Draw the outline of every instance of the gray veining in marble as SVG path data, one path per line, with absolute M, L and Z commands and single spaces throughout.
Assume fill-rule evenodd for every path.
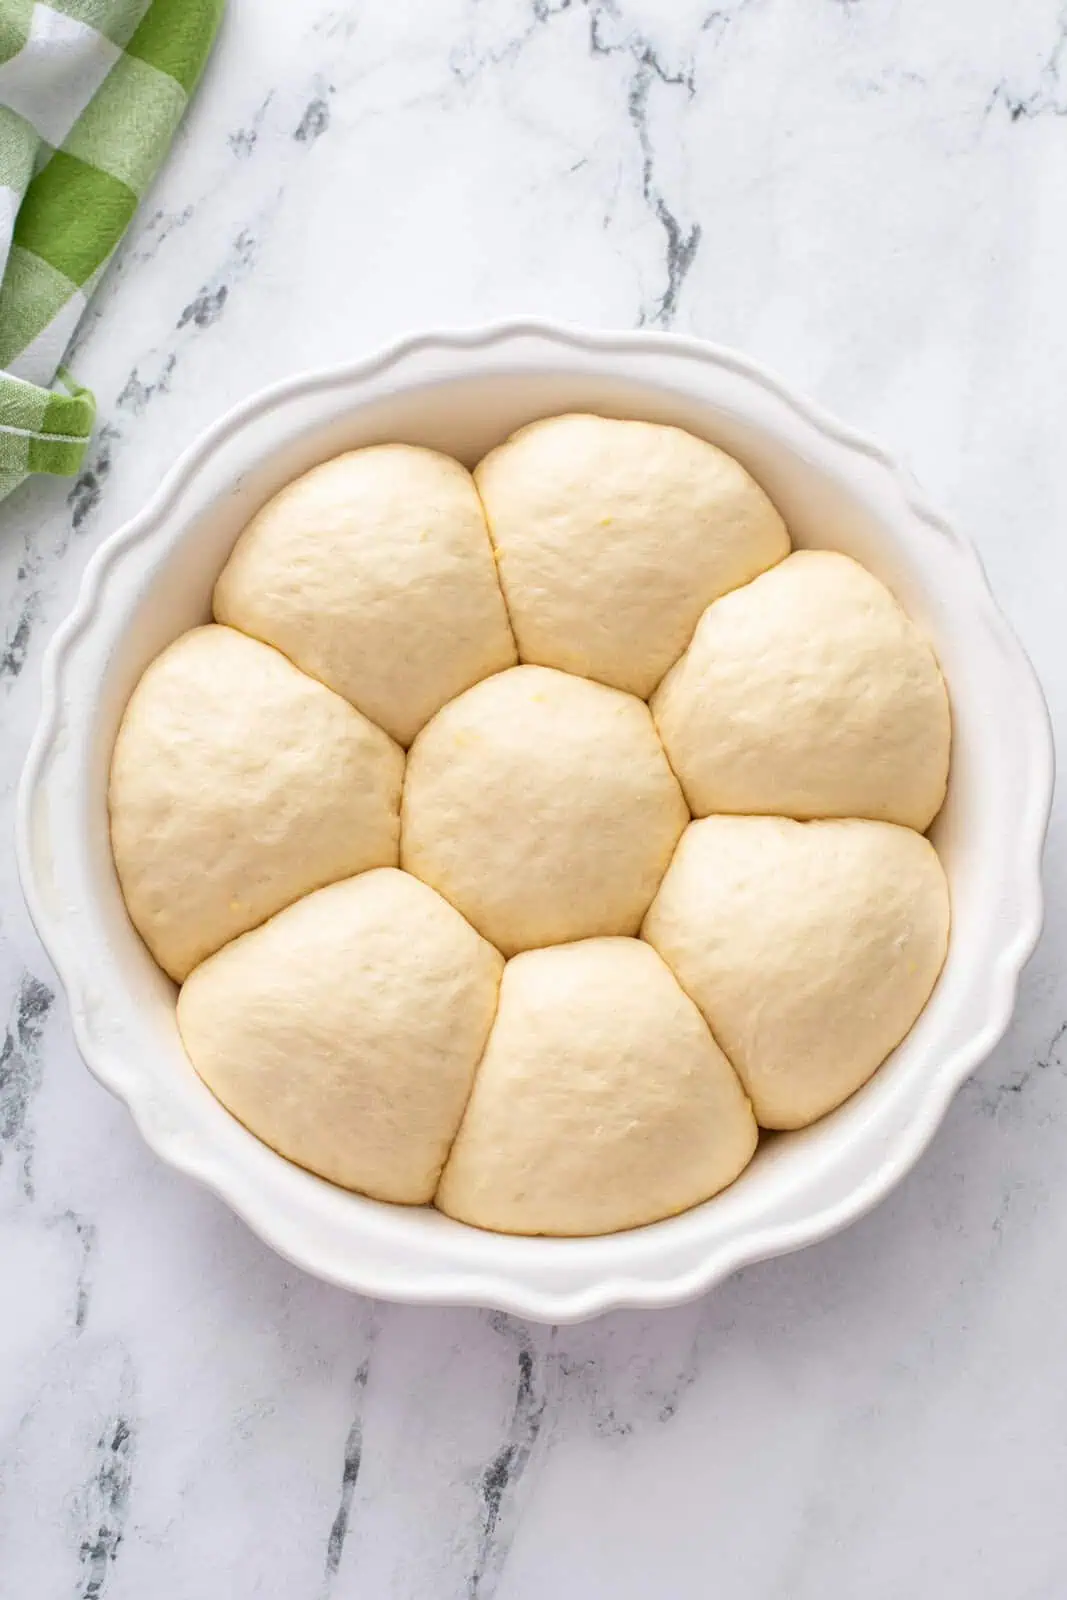
M 543 1600 L 1061 1600 L 1067 1593 L 1067 1159 L 1067 936 L 1063 807 L 1057 808 L 1048 855 L 1049 921 L 1007 1040 L 959 1097 L 931 1150 L 893 1198 L 850 1232 L 796 1257 L 748 1270 L 699 1303 L 662 1315 L 623 1313 L 574 1329 L 539 1328 L 487 1313 L 377 1307 L 309 1280 L 274 1257 L 212 1198 L 161 1166 L 76 1059 L 65 1007 L 21 905 L 9 843 L 0 852 L 0 1600 L 244 1600 Z M 1067 449 L 1067 10 L 1056 0 L 422 0 L 232 0 L 218 50 L 172 156 L 80 331 L 74 365 L 100 398 L 100 430 L 78 481 L 30 483 L 0 509 L 0 811 L 9 837 L 15 783 L 37 709 L 40 656 L 94 547 L 141 504 L 174 456 L 229 405 L 292 370 L 358 355 L 409 329 L 529 312 L 604 327 L 673 326 L 740 347 L 894 450 L 979 546 L 992 581 L 1042 674 L 1058 729 L 1067 727 Z

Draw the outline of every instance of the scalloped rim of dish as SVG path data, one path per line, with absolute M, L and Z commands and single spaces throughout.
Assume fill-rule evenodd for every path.
M 931 507 L 908 472 L 880 447 L 844 425 L 807 398 L 801 398 L 755 362 L 728 349 L 694 338 L 668 333 L 583 331 L 536 319 L 516 319 L 476 328 L 435 331 L 403 337 L 369 357 L 277 382 L 232 408 L 181 454 L 143 510 L 103 542 L 87 564 L 77 601 L 44 653 L 42 707 L 19 784 L 15 846 L 20 878 L 33 922 L 67 995 L 76 1045 L 94 1077 L 127 1105 L 144 1140 L 165 1162 L 213 1190 L 263 1241 L 304 1270 L 349 1290 L 405 1303 L 488 1306 L 546 1322 L 575 1322 L 619 1307 L 662 1308 L 692 1299 L 746 1265 L 803 1248 L 848 1226 L 875 1206 L 912 1168 L 930 1141 L 960 1086 L 1003 1037 L 1014 1009 L 1020 975 L 1040 935 L 1043 913 L 1041 859 L 1052 801 L 1054 760 L 1051 726 L 1040 684 L 1025 652 L 996 603 L 975 548 Z M 32 815 L 59 732 L 65 680 L 73 647 L 97 616 L 108 576 L 127 554 L 153 537 L 190 477 L 238 430 L 283 399 L 372 378 L 424 351 L 475 351 L 519 339 L 535 339 L 590 355 L 659 351 L 719 367 L 762 389 L 833 443 L 876 464 L 910 513 L 973 570 L 988 626 L 1016 675 L 1019 716 L 1026 720 L 1031 767 L 1027 806 L 1016 820 L 1014 902 L 1004 920 L 1004 936 L 997 959 L 979 992 L 972 1023 L 914 1096 L 909 1118 L 887 1141 L 886 1157 L 840 1201 L 712 1245 L 698 1267 L 652 1280 L 615 1273 L 569 1290 L 539 1287 L 526 1277 L 419 1270 L 399 1285 L 360 1264 L 294 1250 L 278 1217 L 242 1172 L 205 1147 L 190 1146 L 183 1130 L 155 1114 L 150 1092 L 139 1097 L 137 1083 L 94 1032 L 90 999 L 91 969 L 64 940 L 37 881 L 30 840 Z

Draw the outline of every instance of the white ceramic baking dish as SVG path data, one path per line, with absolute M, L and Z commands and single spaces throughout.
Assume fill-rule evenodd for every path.
M 127 1104 L 148 1144 L 166 1161 L 215 1190 L 266 1242 L 308 1271 L 351 1289 L 407 1302 L 479 1303 L 550 1321 L 576 1320 L 618 1305 L 666 1306 L 703 1292 L 740 1265 L 804 1246 L 850 1223 L 880 1199 L 916 1161 L 961 1083 L 1002 1036 L 1041 920 L 1040 861 L 1054 766 L 1048 716 L 1032 669 L 991 596 L 974 550 L 927 507 L 913 484 L 886 456 L 736 354 L 670 335 L 583 333 L 519 322 L 480 331 L 420 335 L 361 362 L 284 382 L 231 411 L 178 461 L 147 508 L 93 556 L 74 612 L 59 630 L 45 658 L 43 711 L 21 783 L 18 831 L 20 871 L 34 921 L 67 992 L 77 1044 L 94 1075 Z M 907 1039 L 863 1090 L 813 1128 L 769 1140 L 733 1188 L 682 1216 L 621 1235 L 578 1240 L 518 1239 L 477 1232 L 429 1210 L 388 1206 L 344 1192 L 285 1162 L 230 1118 L 187 1064 L 175 1025 L 173 987 L 154 966 L 127 919 L 110 857 L 105 797 L 110 750 L 125 701 L 147 662 L 180 632 L 208 618 L 212 583 L 247 517 L 289 478 L 343 449 L 392 439 L 432 446 L 472 464 L 521 422 L 570 409 L 675 423 L 710 439 L 741 459 L 780 506 L 797 544 L 845 550 L 881 577 L 934 641 L 951 693 L 955 734 L 949 798 L 933 833 L 951 882 L 954 921 L 947 963 L 932 999 Z

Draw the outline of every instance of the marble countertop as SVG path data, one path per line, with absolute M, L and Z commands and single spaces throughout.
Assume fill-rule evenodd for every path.
M 22 905 L 9 844 L 14 787 L 38 705 L 40 656 L 94 547 L 142 503 L 176 453 L 233 401 L 296 369 L 356 356 L 413 327 L 531 312 L 601 327 L 676 326 L 740 347 L 897 452 L 980 548 L 996 591 L 1036 662 L 1060 730 L 1066 726 L 1067 15 L 1057 0 L 542 0 L 232 0 L 216 54 L 173 154 L 82 327 L 73 366 L 100 398 L 100 431 L 78 482 L 30 483 L 0 509 L 0 1586 L 1 1600 L 350 1600 L 901 1600 L 1061 1600 L 1067 1592 L 1067 1007 L 1064 819 L 1056 810 L 1047 859 L 1049 918 L 1008 1039 L 962 1093 L 921 1165 L 885 1205 L 848 1233 L 798 1256 L 749 1269 L 695 1305 L 556 1330 L 475 1311 L 418 1311 L 368 1303 L 310 1280 L 276 1258 L 214 1199 L 160 1165 L 76 1057 L 65 1007 Z

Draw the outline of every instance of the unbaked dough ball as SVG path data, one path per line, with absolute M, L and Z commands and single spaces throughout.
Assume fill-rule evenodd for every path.
M 402 806 L 401 865 L 437 889 L 504 953 L 601 934 L 636 934 L 689 815 L 657 737 L 646 705 L 607 686 L 541 667 L 520 666 L 480 683 L 443 708 L 417 738 L 410 752 Z
M 485 458 L 474 473 L 498 556 L 498 567 L 522 660 L 565 669 L 647 697 L 688 643 L 701 612 L 710 601 L 779 561 L 790 550 L 786 528 L 771 502 L 740 464 L 712 445 L 674 427 L 571 414 L 530 424 Z
M 150 664 L 127 705 L 114 749 L 108 790 L 113 854 L 129 916 L 159 965 L 179 981 L 205 956 L 314 888 L 368 868 L 397 863 L 403 753 L 389 737 L 339 696 L 299 671 L 278 652 L 226 627 L 208 626 L 183 635 Z
M 924 836 L 896 825 L 858 820 L 798 822 L 776 817 L 710 817 L 689 826 L 644 924 L 643 936 L 658 950 L 703 1014 L 743 1082 L 762 1127 L 781 1129 L 801 1128 L 835 1107 L 862 1085 L 908 1032 L 932 991 L 945 957 L 949 927 L 949 891 L 938 857 Z
M 341 694 L 405 745 L 443 703 L 485 676 L 515 663 L 516 651 L 498 583 L 483 512 L 470 474 L 453 459 L 412 445 L 390 444 L 353 451 L 319 465 L 278 493 L 246 527 L 215 587 L 214 616 L 277 647 L 301 667 Z
M 317 891 L 220 951 L 189 975 L 178 1000 L 178 1020 L 186 1050 L 197 1071 L 220 1101 L 250 1130 L 285 1157 L 334 1182 L 383 1200 L 414 1204 L 429 1202 L 460 1119 L 493 1016 L 502 964 L 499 954 L 430 888 L 397 871 L 384 868 Z
M 738 1079 L 694 1005 L 649 945 L 630 939 L 595 939 L 519 954 L 505 968 L 496 1018 L 455 1145 L 445 1167 L 435 1203 L 451 1217 L 485 1228 L 518 1234 L 597 1235 L 649 1223 L 696 1205 L 733 1181 L 750 1160 L 757 1142 L 756 1122 Z
M 881 583 L 849 557 L 829 551 L 799 551 L 748 585 L 712 603 L 700 620 L 690 647 L 653 696 L 652 708 L 661 737 L 695 816 L 714 812 L 783 814 L 801 818 L 854 816 L 897 822 L 924 832 L 944 801 L 949 759 L 950 723 L 947 693 L 931 647 Z

